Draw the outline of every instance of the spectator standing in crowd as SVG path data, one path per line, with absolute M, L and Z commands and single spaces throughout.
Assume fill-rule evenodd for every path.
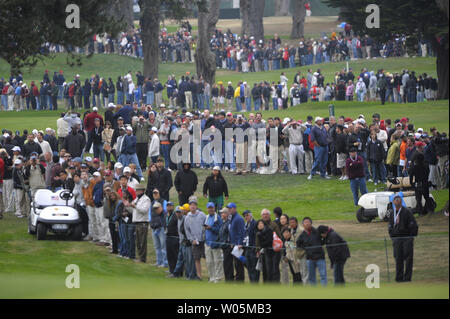
M 201 258 L 205 258 L 204 235 L 204 227 L 206 216 L 202 211 L 198 210 L 198 207 L 196 198 L 190 198 L 189 201 L 190 211 L 186 216 L 184 224 L 187 241 L 188 239 L 192 246 L 192 262 L 195 267 L 190 266 L 186 265 L 187 268 L 191 268 L 191 267 L 195 269 L 196 276 L 191 276 L 188 278 L 192 279 L 201 280 Z
M 260 271 L 256 269 L 257 260 L 256 253 L 256 248 L 255 244 L 256 238 L 256 225 L 257 223 L 253 217 L 251 212 L 249 210 L 245 210 L 242 214 L 244 218 L 245 222 L 244 243 L 244 255 L 247 261 L 247 269 L 248 275 L 250 282 L 255 283 L 259 282 Z
M 161 199 L 158 189 L 153 189 L 153 199 L 152 206 L 150 214 L 150 226 L 152 230 L 153 245 L 154 245 L 156 257 L 156 262 L 154 266 L 163 268 L 168 266 L 166 243 L 166 235 L 165 231 L 167 227 L 167 210 L 170 209 L 173 213 L 173 203 L 168 203 Z M 156 205 L 158 203 L 161 205 Z
M 151 201 L 145 194 L 145 186 L 141 184 L 136 186 L 136 197 L 131 203 L 127 200 L 123 200 L 125 207 L 132 207 L 133 209 L 132 219 L 135 226 L 136 238 L 136 244 L 138 259 L 135 261 L 145 263 L 147 256 L 147 239 L 149 219 L 149 212 L 151 205 Z M 158 201 L 152 205 L 153 210 L 162 206 Z
M 308 272 L 308 281 L 310 285 L 316 285 L 316 269 L 320 270 L 319 271 L 320 277 L 320 281 L 322 286 L 327 286 L 327 275 L 325 258 L 325 254 L 321 246 L 322 242 L 321 237 L 318 230 L 312 226 L 312 219 L 308 217 L 305 217 L 302 222 L 304 230 L 298 238 L 296 243 L 298 247 L 305 249 L 306 253 L 307 264 Z
M 195 172 L 191 168 L 191 163 L 182 163 L 182 170 L 179 170 L 175 176 L 174 185 L 178 193 L 178 197 L 180 205 L 188 203 L 189 197 L 193 195 L 197 188 L 198 182 L 197 176 Z
M 166 244 L 167 259 L 169 271 L 170 275 L 174 273 L 176 267 L 179 250 L 179 240 L 178 223 L 178 219 L 177 214 L 182 213 L 179 205 L 174 210 L 174 206 L 172 202 L 167 202 L 166 228 L 166 236 L 165 240 Z
M 212 174 L 206 178 L 203 187 L 203 193 L 205 198 L 208 198 L 208 201 L 214 203 L 217 211 L 221 210 L 224 204 L 224 196 L 228 202 L 228 189 L 227 184 L 220 170 L 220 166 L 215 166 L 213 169 Z
M 211 202 L 207 202 L 207 209 L 208 215 L 205 222 L 205 251 L 206 263 L 208 271 L 209 277 L 209 281 L 216 283 L 223 279 L 224 274 L 223 265 L 223 255 L 222 250 L 218 241 L 219 232 L 223 222 L 221 218 L 216 211 L 215 203 Z
M 418 233 L 418 225 L 411 211 L 402 205 L 403 199 L 398 193 L 393 199 L 392 211 L 389 216 L 388 229 L 389 234 L 392 240 L 395 262 L 396 260 L 396 282 L 408 282 L 412 280 L 413 264 L 414 238 Z
M 348 178 L 350 181 L 350 186 L 353 196 L 355 206 L 358 206 L 359 197 L 358 192 L 359 190 L 361 192 L 361 196 L 368 192 L 365 179 L 363 158 L 357 154 L 357 148 L 350 148 L 349 156 L 346 161 L 346 171 Z

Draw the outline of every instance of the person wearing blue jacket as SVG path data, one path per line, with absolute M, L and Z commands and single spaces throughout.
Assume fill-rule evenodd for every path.
M 136 136 L 133 135 L 133 129 L 129 125 L 126 129 L 127 134 L 124 136 L 121 149 L 121 153 L 118 160 L 124 167 L 128 166 L 130 163 L 134 163 L 136 166 L 136 170 L 141 182 L 144 180 L 141 167 L 136 153 Z
M 215 204 L 212 202 L 207 202 L 207 209 L 208 215 L 205 222 L 205 251 L 206 263 L 209 275 L 209 281 L 216 283 L 223 279 L 224 274 L 223 267 L 223 255 L 221 247 L 218 240 L 219 234 L 220 229 L 222 225 L 222 219 L 218 215 L 215 210 Z
M 122 117 L 124 122 L 124 124 L 131 124 L 131 121 L 130 114 L 133 110 L 133 108 L 130 101 L 127 101 L 125 106 L 124 106 L 114 114 L 114 119 L 116 120 L 120 117 Z
M 244 244 L 245 224 L 244 220 L 237 212 L 237 207 L 235 203 L 229 203 L 226 207 L 228 208 L 231 216 L 230 228 L 229 232 L 231 247 L 237 246 L 240 248 L 242 248 Z M 244 272 L 244 265 L 242 261 L 233 255 L 233 260 L 234 268 L 236 273 L 235 277 L 235 281 L 242 281 L 243 283 L 245 277 Z

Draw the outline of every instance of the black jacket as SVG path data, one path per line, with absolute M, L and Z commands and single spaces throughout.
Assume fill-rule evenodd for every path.
M 399 213 L 398 218 L 400 218 L 397 225 L 394 222 L 394 214 L 393 209 L 389 216 L 388 232 L 391 238 L 402 237 L 417 236 L 418 230 L 418 226 L 412 212 L 408 209 L 402 206 Z
M 374 140 L 376 141 L 374 143 L 370 138 L 367 143 L 366 149 L 367 155 L 367 161 L 381 163 L 384 158 L 384 153 L 385 153 L 383 144 L 378 140 Z
M 174 184 L 177 191 L 177 192 L 181 192 L 186 195 L 192 195 L 196 191 L 198 183 L 198 181 L 196 173 L 190 169 L 190 166 L 187 170 L 183 169 L 178 171 L 175 178 Z
M 350 257 L 350 251 L 348 246 L 345 240 L 336 232 L 330 228 L 330 229 L 325 238 L 323 242 L 326 246 L 329 258 L 332 265 L 336 263 L 345 263 L 346 259 Z
M 230 243 L 229 230 L 229 226 L 231 222 L 229 219 L 223 223 L 219 231 L 218 242 L 221 243 L 221 248 L 230 248 L 230 246 L 225 244 Z
M 81 135 L 82 134 L 72 132 L 72 133 L 67 136 L 64 140 L 64 147 L 68 153 L 73 157 L 71 158 L 80 157 L 83 152 L 86 142 L 85 138 Z
M 271 249 L 272 248 L 273 240 L 273 232 L 271 228 L 267 226 L 266 226 L 262 229 L 264 230 L 257 230 L 256 235 L 256 236 L 258 239 L 259 244 L 258 248 L 267 248 Z
M 168 212 L 166 216 L 167 234 L 165 235 L 169 236 L 178 237 L 178 219 L 176 215 L 175 211 L 170 214 Z
M 347 153 L 347 143 L 348 135 L 344 133 L 340 134 L 336 134 L 336 153 Z
M 222 176 L 219 176 L 216 180 L 213 175 L 211 175 L 207 177 L 203 186 L 203 194 L 209 194 L 210 197 L 217 197 L 223 195 L 225 195 L 225 197 L 228 197 L 228 189 L 227 184 L 225 180 Z
M 36 152 L 40 155 L 42 154 L 42 150 L 39 144 L 33 141 L 31 142 L 24 143 L 23 152 L 24 157 L 29 158 L 31 155 L 31 153 Z
M 161 197 L 165 199 L 168 199 L 169 194 L 169 190 L 171 189 L 173 185 L 172 176 L 170 172 L 166 169 L 164 167 L 162 170 L 158 170 L 153 174 L 156 188 L 160 191 Z
M 305 231 L 302 232 L 298 238 L 296 243 L 297 247 L 304 248 L 306 252 L 306 256 L 307 260 L 315 260 L 324 259 L 325 255 L 324 251 L 322 247 L 322 241 L 319 233 L 316 228 L 312 227 L 311 229 L 311 233 L 309 234 Z

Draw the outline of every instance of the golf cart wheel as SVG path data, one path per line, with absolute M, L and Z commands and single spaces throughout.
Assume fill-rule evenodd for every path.
M 37 226 L 37 239 L 40 240 L 44 240 L 46 237 L 47 232 L 47 228 L 45 224 L 41 223 L 38 223 Z
M 361 223 L 369 223 L 371 222 L 373 218 L 372 217 L 368 217 L 364 216 L 364 208 L 362 207 L 360 207 L 356 213 L 357 220 Z
M 31 222 L 31 217 L 29 217 L 28 222 L 28 234 L 34 235 L 35 233 L 36 235 L 36 229 L 34 230 L 32 229 Z
M 82 234 L 83 228 L 82 224 L 77 224 L 73 229 L 72 236 L 72 240 L 76 241 L 80 241 L 82 238 Z

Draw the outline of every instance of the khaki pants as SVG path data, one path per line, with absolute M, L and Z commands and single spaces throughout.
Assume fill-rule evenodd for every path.
M 312 167 L 314 159 L 314 152 L 310 150 L 306 150 L 308 151 L 305 151 L 305 169 L 308 174 L 312 173 L 311 172 Z
M 224 275 L 223 264 L 223 254 L 222 249 L 218 248 L 217 249 L 213 249 L 209 246 L 205 244 L 205 251 L 206 263 L 210 280 L 211 281 L 218 281 L 222 279 L 223 279 Z
M 95 241 L 99 241 L 99 232 L 97 220 L 96 221 L 95 207 L 89 206 L 87 206 L 86 209 L 88 216 L 88 222 L 89 236 Z
M 109 222 L 103 215 L 104 210 L 103 207 L 95 207 L 94 209 L 97 226 L 98 232 L 98 238 L 100 242 L 111 243 L 111 239 L 109 229 Z
M 289 284 L 289 274 L 290 272 L 289 263 L 285 261 L 282 259 L 280 263 L 281 269 L 281 283 L 284 284 Z
M 14 109 L 14 95 L 8 95 L 8 110 L 11 111 Z
M 148 225 L 147 221 L 142 223 L 136 223 L 136 247 L 137 257 L 140 261 L 145 263 L 146 262 L 147 252 L 147 241 L 148 229 Z
M 185 94 L 185 101 L 186 101 L 185 105 L 187 109 L 192 109 L 193 105 L 192 92 L 190 91 L 186 91 Z
M 15 110 L 19 110 L 20 108 L 20 96 L 16 95 L 14 97 L 14 108 Z
M 298 145 L 290 144 L 289 149 L 290 166 L 290 170 L 292 174 L 303 173 L 305 173 L 303 162 L 304 156 L 305 156 L 305 152 L 303 150 L 303 145 Z
M 241 143 L 237 143 L 236 146 L 236 164 L 237 172 L 246 172 L 248 169 L 248 142 L 245 142 Z
M 16 212 L 15 215 L 18 216 L 28 216 L 28 202 L 27 195 L 25 191 L 21 189 L 14 189 L 15 195 L 16 208 Z
M 155 105 L 159 107 L 162 103 L 163 99 L 162 98 L 162 92 L 157 92 L 159 93 L 155 93 Z
M 438 189 L 441 189 L 445 188 L 447 176 L 446 176 L 444 171 L 445 163 L 448 159 L 448 155 L 444 155 L 446 156 L 440 156 L 438 160 L 438 176 L 437 180 L 438 184 Z
M 12 178 L 7 180 L 3 180 L 3 195 L 4 211 L 7 212 L 13 212 L 15 207 L 15 195 L 13 187 L 13 182 Z

